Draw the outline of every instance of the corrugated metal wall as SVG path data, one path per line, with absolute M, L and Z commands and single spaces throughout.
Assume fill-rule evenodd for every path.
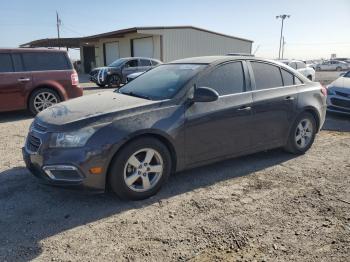
M 192 29 L 161 29 L 159 30 L 143 30 L 138 32 L 140 33 L 157 34 L 162 35 L 163 43 L 163 61 L 166 62 L 178 59 L 197 56 L 214 55 L 224 55 L 228 53 L 251 53 L 252 42 L 220 35 L 208 32 Z

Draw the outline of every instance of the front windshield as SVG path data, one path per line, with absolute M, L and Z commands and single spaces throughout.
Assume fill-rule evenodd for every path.
M 125 59 L 119 59 L 115 61 L 108 65 L 110 67 L 118 67 L 119 66 L 127 60 Z
M 190 64 L 164 64 L 166 65 L 161 65 L 143 74 L 119 89 L 119 93 L 126 94 L 146 98 L 146 99 L 157 100 L 169 99 L 173 97 L 195 74 L 201 70 L 206 65 Z

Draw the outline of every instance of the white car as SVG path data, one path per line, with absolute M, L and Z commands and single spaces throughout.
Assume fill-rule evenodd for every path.
M 281 60 L 279 61 L 291 67 L 296 70 L 300 73 L 302 74 L 310 80 L 313 81 L 315 80 L 315 71 L 313 68 L 309 67 L 307 67 L 305 63 L 299 60 Z
M 327 86 L 327 94 L 328 92 L 327 101 L 327 110 L 333 112 L 341 113 L 350 115 L 350 71 L 341 74 L 340 77 Z
M 316 65 L 316 70 L 319 71 L 331 71 L 335 70 L 338 71 L 347 70 L 349 69 L 349 65 L 346 62 L 334 60 L 328 60 L 330 61 L 325 61 L 322 63 Z

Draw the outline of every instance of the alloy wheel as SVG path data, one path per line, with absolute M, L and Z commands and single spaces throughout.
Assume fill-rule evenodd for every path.
M 34 99 L 34 107 L 37 112 L 40 112 L 49 107 L 53 105 L 58 103 L 58 101 L 57 97 L 53 94 L 49 92 L 41 92 L 36 95 Z
M 310 143 L 312 141 L 313 133 L 313 126 L 312 122 L 308 119 L 302 119 L 297 126 L 295 134 L 295 141 L 298 148 L 303 149 L 307 147 Z
M 128 188 L 136 192 L 143 192 L 148 191 L 155 187 L 162 176 L 164 167 L 162 158 L 159 152 L 151 148 L 146 148 L 139 150 L 130 156 L 125 165 L 124 170 L 124 181 Z

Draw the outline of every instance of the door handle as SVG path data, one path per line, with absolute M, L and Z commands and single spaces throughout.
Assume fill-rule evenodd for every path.
M 284 98 L 286 99 L 284 100 L 289 100 L 290 101 L 296 99 L 292 96 L 288 96 Z
M 28 78 L 20 78 L 19 77 L 18 82 L 28 82 L 32 79 Z
M 247 111 L 251 110 L 251 107 L 247 106 L 243 106 L 237 109 L 239 111 Z

